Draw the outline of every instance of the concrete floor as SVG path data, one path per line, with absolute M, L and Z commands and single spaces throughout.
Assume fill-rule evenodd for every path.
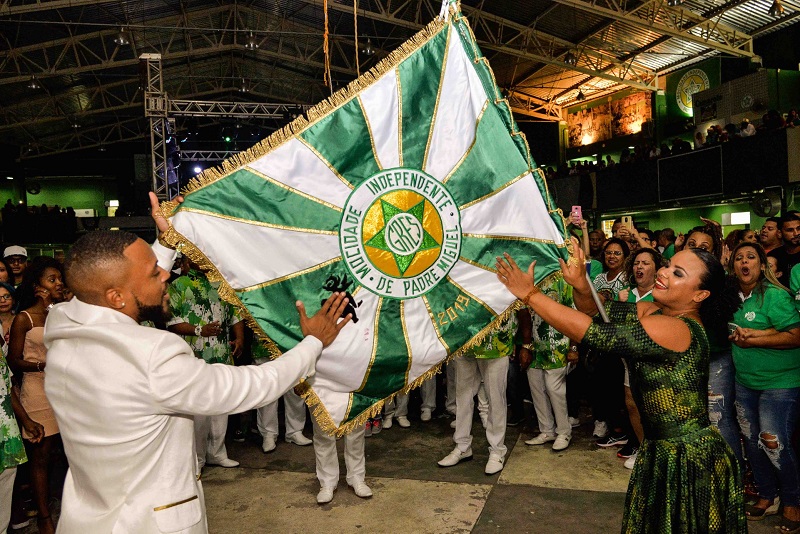
M 509 450 L 505 468 L 499 475 L 487 476 L 483 472 L 488 453 L 484 432 L 477 418 L 473 427 L 473 460 L 445 469 L 435 464 L 453 448 L 450 417 L 436 417 L 425 424 L 412 414 L 410 428 L 393 427 L 366 439 L 366 480 L 375 494 L 371 499 L 359 499 L 346 484 L 344 464 L 341 459 L 341 480 L 332 503 L 321 506 L 314 500 L 319 487 L 314 471 L 313 446 L 301 447 L 280 441 L 275 452 L 263 454 L 259 435 L 249 434 L 245 443 L 228 442 L 228 455 L 242 464 L 237 468 L 206 467 L 202 476 L 211 533 L 271 533 L 324 534 L 347 533 L 534 533 L 611 533 L 619 531 L 629 473 L 614 450 L 597 448 L 591 436 L 592 424 L 589 420 L 575 430 L 570 448 L 556 454 L 547 446 L 528 446 L 523 443 L 537 432 L 529 426 L 509 427 L 505 442 Z M 758 534 L 775 533 L 778 516 L 749 524 L 750 532 Z M 16 532 L 31 534 L 37 532 L 35 525 Z M 54 500 L 53 511 L 57 514 L 59 502 Z

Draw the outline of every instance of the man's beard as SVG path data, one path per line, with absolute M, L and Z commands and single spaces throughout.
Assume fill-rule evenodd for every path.
M 171 313 L 167 310 L 164 309 L 163 305 L 145 305 L 139 301 L 135 294 L 133 297 L 138 309 L 138 313 L 137 322 L 151 321 L 155 323 L 166 323 L 171 317 Z

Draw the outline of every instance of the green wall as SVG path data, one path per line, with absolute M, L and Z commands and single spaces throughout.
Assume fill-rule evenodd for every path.
M 76 209 L 95 209 L 100 216 L 107 215 L 106 201 L 117 199 L 117 185 L 115 180 L 95 178 L 43 179 L 27 178 L 26 184 L 37 183 L 42 187 L 37 195 L 27 194 L 27 203 L 29 207 L 38 206 L 45 203 L 50 207 L 56 204 L 63 208 L 70 206 Z
M 647 227 L 652 230 L 659 230 L 668 227 L 674 229 L 676 233 L 685 232 L 696 226 L 703 225 L 699 217 L 703 217 L 721 222 L 723 213 L 751 211 L 751 219 L 750 228 L 759 231 L 765 219 L 757 217 L 753 214 L 750 203 L 739 203 L 705 207 L 668 209 L 640 212 L 627 213 L 619 212 L 603 214 L 601 220 L 613 219 L 619 216 L 628 214 L 632 216 L 635 223 L 642 222 L 646 223 Z M 745 228 L 745 225 L 733 225 L 723 227 L 723 234 L 725 235 L 732 230 Z

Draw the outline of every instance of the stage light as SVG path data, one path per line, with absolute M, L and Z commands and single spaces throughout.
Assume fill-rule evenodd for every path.
M 195 166 L 194 169 L 193 168 L 195 174 L 197 174 L 201 173 L 203 169 L 199 166 Z
M 573 66 L 577 64 L 577 58 L 573 52 L 572 51 L 568 51 L 566 55 L 564 57 L 564 62 L 569 65 Z
M 36 90 L 41 89 L 41 86 L 37 79 L 35 75 L 32 75 L 28 84 L 27 85 L 28 89 L 32 90 Z
M 130 41 L 126 28 L 122 27 L 117 35 L 113 42 L 119 46 L 129 45 Z
M 372 45 L 370 37 L 369 39 L 368 37 L 366 43 L 362 51 L 362 53 L 367 56 L 371 56 L 375 54 L 375 51 Z
M 259 45 L 252 31 L 251 31 L 248 36 L 245 44 L 245 48 L 249 50 L 254 50 L 260 47 L 259 46 Z

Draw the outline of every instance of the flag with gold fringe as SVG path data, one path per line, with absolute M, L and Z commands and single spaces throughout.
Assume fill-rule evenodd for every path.
M 173 225 L 164 240 L 188 255 L 220 283 L 220 296 L 240 306 L 262 342 L 276 358 L 302 338 L 294 302 L 302 299 L 311 313 L 334 291 L 348 291 L 353 320 L 321 355 L 314 376 L 302 385 L 303 395 L 323 430 L 341 435 L 364 423 L 396 394 L 409 391 L 436 373 L 444 362 L 475 345 L 521 306 L 497 279 L 493 268 L 496 256 L 508 251 L 522 266 L 537 259 L 537 283 L 558 269 L 558 258 L 567 258 L 564 221 L 548 194 L 542 172 L 534 166 L 526 140 L 520 132 L 466 21 L 456 5 L 451 8 L 355 81 L 246 152 L 228 160 L 220 168 L 206 171 L 187 187 L 183 204 L 168 202 L 161 206 Z

